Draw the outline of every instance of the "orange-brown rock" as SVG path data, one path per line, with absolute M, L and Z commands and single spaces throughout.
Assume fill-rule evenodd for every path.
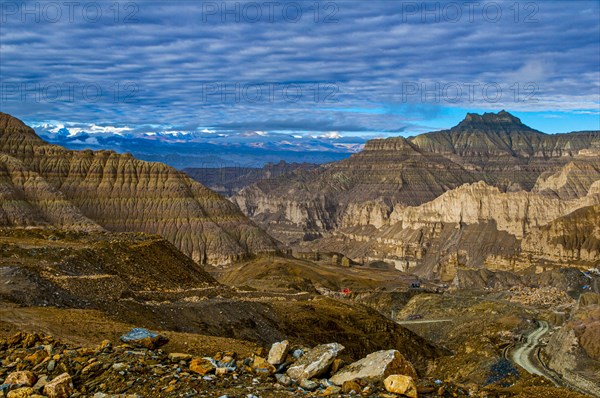
M 211 372 L 214 372 L 216 368 L 212 362 L 207 359 L 203 358 L 195 358 L 191 360 L 189 367 L 191 371 L 199 374 L 204 375 Z
M 33 372 L 27 371 L 18 371 L 9 374 L 4 381 L 4 384 L 19 384 L 25 387 L 32 387 L 38 379 Z
M 404 375 L 389 375 L 384 381 L 384 385 L 386 390 L 393 393 L 402 395 L 411 398 L 418 398 L 417 388 L 415 383 L 412 377 Z
M 55 378 L 45 385 L 43 390 L 45 395 L 51 398 L 69 398 L 74 391 L 74 389 L 71 377 L 68 373 L 63 373 Z

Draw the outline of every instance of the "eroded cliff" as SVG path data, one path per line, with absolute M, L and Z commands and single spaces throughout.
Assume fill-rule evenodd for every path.
M 385 261 L 402 270 L 452 280 L 460 267 L 523 270 L 541 261 L 559 265 L 575 261 L 580 266 L 596 265 L 600 258 L 597 250 L 594 211 L 575 211 L 600 205 L 600 131 L 549 135 L 530 128 L 507 111 L 482 115 L 470 114 L 453 129 L 424 134 L 417 137 L 380 139 L 368 142 L 364 150 L 346 160 L 326 165 L 301 176 L 287 176 L 247 187 L 234 197 L 244 212 L 279 238 L 305 251 L 332 251 L 342 253 L 358 263 Z M 577 221 L 556 221 L 573 213 Z
M 111 231 L 130 231 L 160 234 L 199 263 L 218 264 L 228 263 L 253 253 L 276 251 L 276 243 L 272 238 L 245 217 L 234 204 L 176 170 L 163 164 L 140 161 L 127 154 L 122 155 L 111 151 L 72 151 L 46 143 L 19 120 L 9 115 L 0 113 L 0 177 L 3 198 L 0 219 L 1 225 L 38 225 L 46 223 L 62 228 L 69 227 L 104 228 Z

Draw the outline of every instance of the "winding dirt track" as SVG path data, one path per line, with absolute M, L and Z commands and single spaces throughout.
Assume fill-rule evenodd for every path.
M 547 321 L 537 320 L 538 327 L 527 335 L 525 341 L 518 343 L 514 346 L 509 346 L 504 349 L 504 357 L 512 361 L 530 373 L 541 376 L 549 380 L 558 387 L 565 387 L 590 396 L 596 396 L 568 382 L 559 374 L 546 366 L 540 355 L 540 347 L 541 349 L 540 339 L 551 329 Z
M 555 380 L 547 375 L 543 368 L 539 367 L 538 364 L 534 363 L 536 356 L 534 354 L 539 345 L 539 339 L 549 331 L 549 324 L 545 321 L 538 321 L 538 328 L 529 334 L 525 342 L 518 344 L 516 348 L 510 352 L 510 359 L 530 373 L 545 377 L 557 384 Z

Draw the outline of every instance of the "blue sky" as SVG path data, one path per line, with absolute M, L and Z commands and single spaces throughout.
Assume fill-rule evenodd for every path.
M 163 130 L 244 132 L 249 131 L 284 132 L 307 134 L 337 132 L 343 135 L 375 136 L 408 135 L 454 126 L 469 112 L 498 111 L 505 108 L 536 129 L 551 133 L 600 128 L 600 1 L 513 1 L 445 2 L 365 1 L 279 2 L 195 1 L 79 2 L 74 7 L 62 2 L 19 2 L 3 0 L 0 4 L 0 109 L 33 124 L 54 121 L 76 125 L 125 126 L 136 131 L 159 131 Z

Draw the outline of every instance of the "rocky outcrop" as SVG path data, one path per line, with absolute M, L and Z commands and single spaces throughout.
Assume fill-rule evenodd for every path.
M 523 251 L 537 257 L 552 259 L 556 261 L 563 260 L 585 261 L 597 264 L 600 259 L 600 204 L 579 208 L 568 215 L 559 217 L 551 222 L 532 231 L 523 241 Z
M 596 131 L 548 135 L 527 126 L 516 117 L 505 111 L 501 111 L 497 113 L 484 113 L 483 115 L 468 113 L 463 121 L 451 129 L 421 135 L 411 139 L 411 143 L 424 150 L 447 155 L 455 155 L 466 161 L 483 165 L 489 165 L 506 161 L 515 162 L 526 159 L 539 158 L 546 160 L 552 158 L 570 157 L 578 154 L 580 150 L 589 148 L 600 141 L 600 132 Z
M 454 128 L 406 139 L 401 137 L 368 141 L 363 151 L 346 160 L 323 166 L 308 176 L 271 181 L 267 184 L 256 184 L 241 191 L 234 199 L 246 213 L 282 240 L 298 246 L 300 251 L 338 252 L 359 263 L 383 261 L 401 270 L 451 281 L 460 267 L 521 271 L 543 260 L 551 264 L 590 266 L 599 258 L 594 210 L 579 210 L 600 205 L 600 132 L 595 131 L 550 135 L 531 129 L 509 113 L 503 111 L 498 113 L 470 114 Z M 572 214 L 572 219 L 559 220 Z
M 444 194 L 432 201 L 417 207 L 411 207 L 397 206 L 389 217 L 389 224 L 400 224 L 402 229 L 417 229 L 431 222 L 462 224 L 474 224 L 482 222 L 494 222 L 499 231 L 505 231 L 521 240 L 532 228 L 547 225 L 552 221 L 586 205 L 600 203 L 600 196 L 596 195 L 587 196 L 580 200 L 564 201 L 557 198 L 551 199 L 523 191 L 511 193 L 503 193 L 497 188 L 489 186 L 483 182 L 465 185 Z
M 303 244 L 316 250 L 332 250 L 343 253 L 356 262 L 383 261 L 393 264 L 398 270 L 414 272 L 427 276 L 438 276 L 447 281 L 451 281 L 460 267 L 485 268 L 498 270 L 521 271 L 540 261 L 567 266 L 574 261 L 582 266 L 591 266 L 599 259 L 596 207 L 600 205 L 600 195 L 596 192 L 594 183 L 590 188 L 589 194 L 575 199 L 563 200 L 557 197 L 526 191 L 504 192 L 483 182 L 467 184 L 445 193 L 433 200 L 419 206 L 396 205 L 388 217 L 373 222 L 340 228 L 329 236 L 318 241 Z
M 111 151 L 73 151 L 47 144 L 19 120 L 0 112 L 0 194 L 4 199 L 0 208 L 0 225 L 19 226 L 47 224 L 62 228 L 99 229 L 153 233 L 162 235 L 182 251 L 200 263 L 214 265 L 228 263 L 250 254 L 276 251 L 276 243 L 264 232 L 245 217 L 235 205 L 175 169 L 162 164 L 139 161 L 127 154 L 121 155 Z
M 597 382 L 600 378 L 600 340 L 600 306 L 596 304 L 581 305 L 571 314 L 571 318 L 556 332 L 551 337 L 544 351 L 549 359 L 547 365 L 552 369 L 559 373 L 570 383 L 592 393 L 596 396 L 600 396 L 600 386 Z
M 55 188 L 36 172 L 28 169 L 23 162 L 14 157 L 0 153 L 0 226 L 52 226 L 79 230 L 98 231 L 104 230 L 98 224 L 83 215 L 81 211 L 66 198 L 64 194 Z
M 364 150 L 345 160 L 324 165 L 313 171 L 260 182 L 245 188 L 232 198 L 246 214 L 263 226 L 269 226 L 269 231 L 277 238 L 286 242 L 309 240 L 323 232 L 359 222 L 376 222 L 391 212 L 395 204 L 417 205 L 432 200 L 447 190 L 477 180 L 468 170 L 440 155 L 424 153 L 403 138 L 401 142 L 379 146 L 377 142 L 369 142 Z M 363 209 L 363 203 L 369 208 Z
M 600 181 L 600 164 L 597 159 L 600 159 L 600 150 L 594 152 L 593 156 L 591 151 L 587 154 L 581 154 L 555 173 L 543 173 L 538 179 L 532 191 L 566 200 L 581 197 L 587 195 L 593 185 Z

